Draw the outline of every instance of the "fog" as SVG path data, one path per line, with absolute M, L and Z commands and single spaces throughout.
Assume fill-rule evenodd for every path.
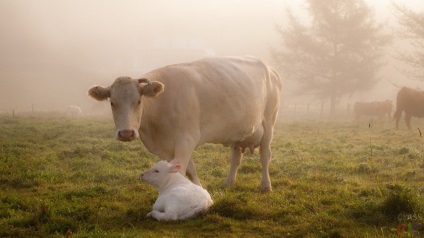
M 210 1 L 188 0 L 128 0 L 124 1 L 112 0 L 40 0 L 36 1 L 24 0 L 0 0 L 0 113 L 9 113 L 13 111 L 60 111 L 71 105 L 79 105 L 85 113 L 92 111 L 99 105 L 87 96 L 87 89 L 95 84 L 110 85 L 116 77 L 124 75 L 138 77 L 152 69 L 169 64 L 189 61 L 212 55 L 224 56 L 251 55 L 264 59 L 273 64 L 270 54 L 270 48 L 278 46 L 280 37 L 276 31 L 276 25 L 285 26 L 285 7 L 289 7 L 301 17 L 305 17 L 304 5 L 303 1 L 251 0 L 216 0 Z M 423 86 L 409 81 L 393 67 L 396 62 L 389 60 L 379 75 L 382 79 L 373 90 L 356 95 L 357 98 L 370 100 L 393 99 L 397 90 L 393 83 L 412 87 Z M 390 1 L 380 0 L 368 0 L 369 5 L 374 6 L 378 22 L 387 22 L 387 30 L 392 32 L 396 27 L 390 12 Z M 295 103 L 298 99 L 291 93 L 295 84 L 291 82 L 285 82 L 284 93 L 286 103 Z M 399 0 L 399 2 L 416 10 L 424 10 L 424 3 L 420 0 Z

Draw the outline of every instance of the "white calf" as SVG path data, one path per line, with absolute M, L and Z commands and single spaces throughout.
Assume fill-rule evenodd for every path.
M 166 161 L 160 161 L 150 169 L 141 174 L 141 180 L 144 181 L 158 189 L 159 193 L 159 196 L 153 206 L 153 210 L 146 217 L 152 217 L 158 220 L 182 220 L 194 217 L 195 216 L 206 211 L 213 203 L 212 199 L 207 191 L 198 185 L 194 184 L 185 177 L 179 173 L 181 166 L 178 162 L 172 161 L 169 163 Z

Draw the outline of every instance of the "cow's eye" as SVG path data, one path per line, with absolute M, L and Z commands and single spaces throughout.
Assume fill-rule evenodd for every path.
M 154 170 L 155 173 L 159 173 L 159 171 L 158 170 Z
M 138 105 L 142 104 L 141 103 L 141 100 L 138 100 Z
M 112 108 L 113 107 L 116 105 L 112 102 L 110 102 Z

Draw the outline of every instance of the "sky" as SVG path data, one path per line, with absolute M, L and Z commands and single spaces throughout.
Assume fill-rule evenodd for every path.
M 169 64 L 193 60 L 210 55 L 251 55 L 271 61 L 270 48 L 278 46 L 280 40 L 275 27 L 285 25 L 285 6 L 293 9 L 299 17 L 303 17 L 305 2 L 300 0 L 130 0 L 123 1 L 112 0 L 0 0 L 0 112 L 39 110 L 56 111 L 64 110 L 68 105 L 79 105 L 87 112 L 99 105 L 87 96 L 87 90 L 94 85 L 108 86 L 119 76 L 125 75 L 138 77 L 150 70 Z M 390 15 L 390 0 L 366 0 L 370 5 L 374 6 L 378 20 L 384 22 Z M 397 0 L 397 2 L 419 11 L 424 11 L 424 1 L 414 0 Z M 286 88 L 287 96 L 291 89 Z

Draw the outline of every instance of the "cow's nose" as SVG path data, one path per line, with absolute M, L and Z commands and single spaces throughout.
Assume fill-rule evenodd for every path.
M 118 139 L 125 141 L 129 141 L 135 139 L 135 131 L 132 129 L 126 129 L 124 130 L 120 130 L 118 133 Z

